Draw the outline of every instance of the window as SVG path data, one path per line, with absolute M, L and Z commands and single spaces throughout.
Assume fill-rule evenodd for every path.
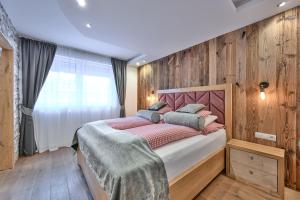
M 114 107 L 118 106 L 115 86 L 113 74 L 111 65 L 92 61 L 88 61 L 80 59 L 76 59 L 64 56 L 56 55 L 54 62 L 39 96 L 35 109 L 49 109 L 72 108 L 89 108 Z
M 50 150 L 54 150 L 60 147 L 71 145 L 75 131 L 85 123 L 105 119 L 118 117 L 120 110 L 111 63 L 109 58 L 73 50 L 66 50 L 59 48 L 52 65 L 49 73 L 41 91 L 34 109 L 33 116 L 34 121 L 35 139 L 39 152 Z

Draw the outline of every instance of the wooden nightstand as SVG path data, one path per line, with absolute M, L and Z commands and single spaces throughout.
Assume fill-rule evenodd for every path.
M 284 194 L 284 156 L 285 150 L 277 148 L 244 141 L 240 140 L 232 139 L 227 143 L 226 152 L 226 174 L 230 177 L 263 190 L 269 193 L 282 198 L 283 200 Z

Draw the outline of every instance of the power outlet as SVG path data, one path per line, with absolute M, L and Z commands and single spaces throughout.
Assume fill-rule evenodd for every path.
M 264 133 L 262 132 L 255 132 L 255 137 L 258 138 L 271 141 L 276 142 L 276 135 Z

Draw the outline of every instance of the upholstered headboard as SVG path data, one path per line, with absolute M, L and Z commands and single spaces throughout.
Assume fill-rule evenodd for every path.
M 227 132 L 229 132 L 230 138 L 232 133 L 232 84 L 224 84 L 222 85 L 206 86 L 176 89 L 160 90 L 158 92 L 158 100 L 165 102 L 174 110 L 176 110 L 188 104 L 193 103 L 200 103 L 206 105 L 206 109 L 212 111 L 213 115 L 219 116 L 217 122 L 220 123 L 225 124 Z
M 205 105 L 206 106 L 206 110 L 208 110 L 212 111 L 213 115 L 219 116 L 217 122 L 220 123 L 225 124 L 225 92 L 224 90 L 220 90 L 218 91 L 196 91 L 186 92 L 164 93 L 160 93 L 158 96 L 159 101 L 162 101 L 168 104 L 174 111 L 188 104 L 195 103 L 200 103 Z

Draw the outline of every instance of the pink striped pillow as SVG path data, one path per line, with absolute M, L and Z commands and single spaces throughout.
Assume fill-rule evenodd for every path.
M 209 115 L 213 114 L 212 113 L 211 111 L 203 110 L 199 111 L 195 114 L 197 114 L 200 115 L 198 116 L 207 117 Z
M 218 130 L 223 128 L 226 127 L 222 124 L 218 124 L 220 123 L 212 122 L 214 123 L 211 123 L 204 128 L 203 134 L 206 135 L 210 133 L 218 131 Z
M 171 112 L 172 110 L 172 108 L 167 105 L 168 106 L 165 106 L 157 111 L 159 114 L 164 114 L 168 112 Z

